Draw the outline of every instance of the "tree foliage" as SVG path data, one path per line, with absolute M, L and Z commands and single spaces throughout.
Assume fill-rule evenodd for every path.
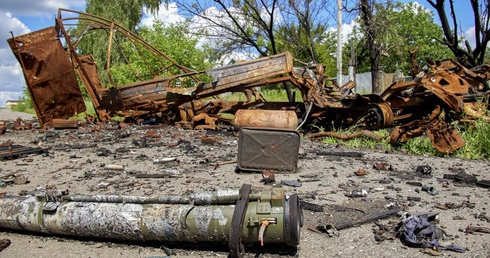
M 136 29 L 142 19 L 144 7 L 151 12 L 157 12 L 162 1 L 160 0 L 86 0 L 86 8 L 85 12 L 95 15 L 101 16 L 107 19 L 112 20 L 120 24 L 124 27 L 132 31 Z
M 412 64 L 411 55 L 420 67 L 426 66 L 428 60 L 436 60 L 454 57 L 450 50 L 433 38 L 443 36 L 442 28 L 434 22 L 433 14 L 422 6 L 413 3 L 405 4 L 399 2 L 393 3 L 389 2 L 385 4 L 377 4 L 373 19 L 376 23 L 378 34 L 377 42 L 380 53 L 380 68 L 385 72 L 396 72 L 398 69 L 408 76 Z M 358 60 L 358 67 L 360 72 L 370 71 L 369 51 L 366 45 L 366 38 L 362 37 L 364 30 L 363 28 L 364 24 L 360 22 L 360 28 L 355 29 L 352 36 L 357 48 Z
M 90 14 L 99 16 L 112 21 L 134 32 L 140 23 L 144 13 L 143 10 L 146 9 L 152 12 L 157 12 L 162 0 L 87 0 L 85 12 Z M 106 62 L 105 62 L 108 52 L 108 31 L 104 30 L 96 30 L 86 35 L 77 47 L 79 54 L 91 54 L 98 61 L 97 65 L 99 70 L 101 71 L 106 69 Z M 118 51 L 113 48 L 111 52 L 111 62 L 116 63 L 121 62 L 123 59 Z M 117 41 L 124 42 L 126 39 L 120 35 L 116 35 L 113 40 Z M 84 26 L 76 29 L 77 30 L 85 30 Z M 103 80 L 107 79 L 101 74 Z
M 281 51 L 288 50 L 297 58 L 301 60 L 306 60 L 315 62 L 319 62 L 321 53 L 317 52 L 317 47 L 329 38 L 328 27 L 328 15 L 325 15 L 330 6 L 329 1 L 323 0 L 318 1 L 292 0 L 284 1 L 280 6 L 281 12 L 283 19 L 280 25 L 277 26 L 276 38 L 280 41 L 280 47 Z
M 330 0 L 311 1 L 307 0 L 267 0 L 261 1 L 239 0 L 218 0 L 214 1 L 177 1 L 179 8 L 188 17 L 194 19 L 195 24 L 200 24 L 205 37 L 212 42 L 211 46 L 215 49 L 215 54 L 219 57 L 227 54 L 240 52 L 252 57 L 273 55 L 286 50 L 292 52 L 294 56 L 301 60 L 318 61 L 319 55 L 316 51 L 316 45 L 324 41 L 328 27 L 329 7 Z
M 391 21 L 386 30 L 383 34 L 382 41 L 384 45 L 383 49 L 386 54 L 382 56 L 382 63 L 385 72 L 393 72 L 400 70 L 406 73 L 410 70 L 412 63 L 409 57 L 412 55 L 418 65 L 422 67 L 426 65 L 428 60 L 436 61 L 440 59 L 453 58 L 452 54 L 446 47 L 435 40 L 434 37 L 440 37 L 443 33 L 439 25 L 434 22 L 433 14 L 423 7 L 412 3 L 406 4 L 398 2 L 393 5 L 393 8 L 381 8 L 379 15 L 386 17 Z M 431 37 L 426 36 L 431 35 Z
M 161 21 L 157 21 L 150 27 L 144 26 L 137 30 L 140 37 L 154 47 L 179 64 L 197 71 L 205 70 L 211 68 L 209 63 L 206 60 L 206 45 L 198 49 L 199 39 L 186 32 L 190 31 L 188 22 L 181 22 L 176 24 L 164 25 Z M 111 69 L 111 74 L 117 82 L 116 84 L 124 84 L 131 83 L 136 81 L 153 77 L 151 71 L 155 71 L 161 69 L 161 63 L 152 55 L 146 54 L 139 51 L 132 50 L 133 46 L 130 42 L 126 42 L 123 47 L 125 48 L 125 53 L 129 53 L 128 60 L 130 64 L 121 63 Z M 162 73 L 158 75 L 164 77 L 173 75 L 171 73 L 167 74 Z M 137 70 L 138 74 L 132 72 Z

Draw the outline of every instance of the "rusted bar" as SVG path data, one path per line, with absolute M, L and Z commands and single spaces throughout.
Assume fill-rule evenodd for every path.
M 227 91 L 233 91 L 234 88 L 239 87 L 257 82 L 264 81 L 271 78 L 289 75 L 293 70 L 293 57 L 288 51 L 274 56 L 265 57 L 249 61 L 242 62 L 227 66 L 213 69 L 205 71 L 207 74 L 212 77 L 212 82 L 198 87 L 197 88 L 195 93 L 197 97 L 203 97 L 210 93 L 216 93 L 224 90 Z
M 78 127 L 78 121 L 76 120 L 58 119 L 52 119 L 51 123 L 53 128 L 56 129 L 77 129 Z
M 383 139 L 384 138 L 380 136 L 373 132 L 369 130 L 364 130 L 362 131 L 363 135 L 364 136 L 365 136 L 374 140 L 378 142 L 381 142 Z
M 318 133 L 313 133 L 308 135 L 310 139 L 315 139 L 325 137 L 332 137 L 343 140 L 349 140 L 360 136 L 364 133 L 360 132 L 358 132 L 347 135 L 339 134 L 341 133 L 329 132 L 320 132 Z

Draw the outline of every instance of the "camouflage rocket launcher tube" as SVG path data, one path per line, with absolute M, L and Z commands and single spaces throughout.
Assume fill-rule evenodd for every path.
M 141 241 L 184 242 L 229 242 L 230 253 L 237 257 L 243 250 L 243 243 L 260 243 L 264 246 L 268 243 L 299 245 L 300 229 L 303 223 L 301 208 L 296 194 L 286 198 L 283 188 L 278 187 L 258 192 L 250 192 L 250 185 L 243 185 L 242 189 L 230 189 L 199 193 L 186 196 L 163 196 L 159 197 L 139 196 L 95 195 L 86 196 L 76 195 L 55 196 L 47 194 L 27 197 L 11 196 L 0 198 L 0 228 L 4 228 L 60 235 Z

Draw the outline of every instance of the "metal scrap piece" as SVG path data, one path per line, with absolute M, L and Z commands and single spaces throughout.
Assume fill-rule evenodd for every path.
M 433 111 L 429 118 L 425 120 L 416 120 L 401 126 L 397 126 L 390 135 L 390 144 L 395 145 L 405 142 L 411 139 L 423 135 L 425 132 L 429 137 L 434 147 L 441 153 L 451 153 L 465 146 L 465 142 L 461 136 L 456 130 L 452 129 L 446 121 L 439 119 L 442 111 L 439 105 Z
M 9 146 L 0 146 L 0 160 L 5 160 L 14 159 L 30 154 L 39 154 L 47 152 L 47 150 L 40 147 L 27 147 L 19 145 L 13 145 Z
M 59 39 L 59 34 L 55 27 L 49 27 L 44 29 L 20 36 L 14 37 L 7 40 L 14 54 L 20 63 L 24 73 L 29 92 L 32 98 L 32 102 L 41 126 L 55 118 L 66 119 L 86 110 L 85 104 L 71 63 L 69 58 Z

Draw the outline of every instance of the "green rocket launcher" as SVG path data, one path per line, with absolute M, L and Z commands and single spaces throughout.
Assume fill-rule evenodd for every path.
M 302 213 L 297 194 L 287 197 L 280 186 L 258 192 L 252 192 L 250 185 L 244 184 L 241 189 L 226 189 L 209 192 L 196 193 L 186 196 L 156 196 L 88 195 L 63 195 L 58 191 L 54 194 L 42 193 L 35 196 L 9 196 L 0 198 L 0 228 L 4 228 L 59 235 L 115 239 L 134 241 L 188 242 L 228 242 L 230 256 L 239 257 L 244 251 L 243 244 L 259 243 L 264 246 L 270 243 L 294 246 L 299 244 L 301 227 L 303 223 Z

